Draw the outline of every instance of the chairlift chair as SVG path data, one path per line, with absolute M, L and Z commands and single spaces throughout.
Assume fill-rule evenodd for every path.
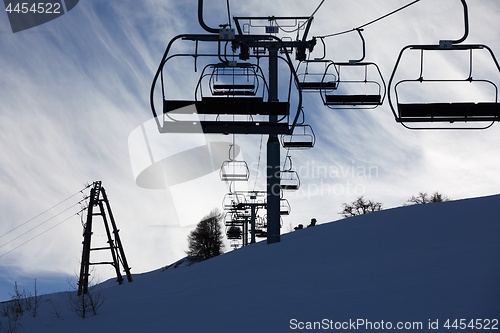
M 245 203 L 246 201 L 245 195 L 241 193 L 229 192 L 224 196 L 222 206 L 224 210 L 232 210 L 237 209 L 238 205 L 242 203 Z
M 356 108 L 369 109 L 375 108 L 383 104 L 386 91 L 386 85 L 378 65 L 372 62 L 363 62 L 352 61 L 346 62 L 329 63 L 325 71 L 325 77 L 332 71 L 336 73 L 337 79 L 335 90 L 325 89 L 320 90 L 321 95 L 324 105 L 330 108 L 335 109 L 339 108 L 348 109 Z
M 259 91 L 259 82 L 261 81 L 265 82 L 259 66 L 250 63 L 225 62 L 209 66 L 213 69 L 209 79 L 210 84 L 209 85 L 212 96 L 223 96 L 227 97 L 244 96 L 257 96 L 257 92 Z M 265 89 L 261 89 L 261 95 L 259 99 L 262 100 L 262 95 Z
M 473 73 L 475 54 L 485 49 L 493 64 L 490 73 L 500 73 L 500 67 L 492 51 L 488 46 L 480 44 L 451 44 L 443 41 L 438 45 L 409 45 L 401 50 L 390 79 L 389 86 L 389 103 L 396 121 L 411 129 L 423 128 L 428 129 L 439 129 L 444 127 L 427 125 L 411 127 L 404 124 L 409 123 L 422 123 L 445 122 L 450 123 L 485 122 L 490 124 L 483 126 L 466 128 L 487 128 L 500 119 L 500 107 L 498 85 L 490 78 L 474 78 Z M 468 76 L 462 78 L 434 79 L 427 79 L 424 75 L 425 54 L 432 52 L 439 52 L 448 56 L 452 52 L 465 52 L 469 52 L 469 61 Z M 401 90 L 412 91 L 417 91 L 425 86 L 432 86 L 434 90 L 441 89 L 445 92 L 457 91 L 459 87 L 467 87 L 466 91 L 471 92 L 466 95 L 454 96 L 455 100 L 430 100 L 422 102 L 408 102 L 408 96 L 402 96 Z M 420 52 L 420 76 L 413 79 L 401 79 L 394 84 L 395 79 L 401 60 L 405 54 L 413 51 Z M 475 88 L 481 91 L 481 96 L 472 94 Z M 421 99 L 425 99 L 426 95 L 422 94 Z
M 280 171 L 280 188 L 285 191 L 294 191 L 299 189 L 300 185 L 300 180 L 299 176 L 297 172 L 293 170 L 292 163 L 291 155 L 287 155 L 285 159 L 285 163 L 284 170 Z M 285 167 L 288 165 L 287 169 Z
M 160 133 L 198 133 L 247 134 L 289 134 L 291 122 L 290 115 L 290 94 L 281 93 L 278 99 L 270 100 L 268 94 L 269 87 L 264 74 L 259 65 L 259 59 L 253 57 L 244 61 L 232 61 L 230 55 L 221 50 L 218 35 L 185 34 L 176 36 L 169 43 L 153 80 L 150 95 L 151 109 Z M 175 84 L 175 67 L 171 67 L 174 59 L 194 61 L 194 68 L 196 73 L 199 62 L 203 67 L 199 79 L 193 87 L 194 99 L 173 99 L 171 85 Z M 173 53 L 173 44 L 177 41 L 185 41 L 192 42 L 195 47 L 195 52 L 179 53 Z M 281 56 L 277 59 L 285 61 L 292 77 L 295 73 L 291 60 L 287 53 L 286 57 Z M 158 98 L 162 97 L 162 114 L 158 115 Z M 245 41 L 239 35 L 235 37 L 235 42 Z M 289 80 L 289 92 L 293 80 Z M 297 108 L 297 113 L 301 106 L 299 101 Z M 190 107 L 187 113 L 185 107 Z M 216 59 L 216 63 L 210 62 Z
M 460 0 L 463 6 L 464 14 L 464 34 L 459 40 L 442 40 L 436 45 L 408 45 L 401 50 L 393 70 L 389 83 L 389 104 L 397 122 L 410 129 L 449 129 L 454 127 L 444 127 L 436 125 L 420 127 L 410 127 L 405 123 L 422 123 L 445 122 L 451 123 L 486 122 L 486 126 L 466 127 L 458 127 L 465 129 L 482 129 L 490 127 L 496 121 L 500 121 L 500 110 L 498 86 L 500 67 L 491 48 L 482 44 L 462 44 L 467 38 L 469 33 L 468 10 L 466 0 Z M 398 92 L 398 88 L 411 84 L 415 87 L 431 84 L 442 84 L 447 86 L 446 93 L 454 89 L 448 86 L 458 84 L 473 84 L 482 88 L 488 87 L 488 98 L 474 96 L 461 96 L 452 100 L 419 102 L 406 102 Z M 469 51 L 469 61 L 468 76 L 459 79 L 453 78 L 441 79 L 428 79 L 424 77 L 424 54 L 431 52 L 438 52 L 447 56 L 452 52 L 460 52 Z M 396 74 L 403 56 L 408 51 L 419 51 L 420 75 L 415 79 L 403 79 L 394 84 Z M 491 59 L 493 64 L 489 71 L 496 79 L 486 78 L 477 79 L 473 77 L 474 60 L 475 54 L 485 49 L 487 56 Z M 468 91 L 473 90 L 469 87 Z
M 296 70 L 299 81 L 299 87 L 304 92 L 317 92 L 321 90 L 328 91 L 334 91 L 337 87 L 337 75 L 333 72 L 326 72 L 326 69 L 332 61 L 323 59 L 317 59 L 313 60 L 307 60 L 300 62 Z
M 285 191 L 295 191 L 299 189 L 300 187 L 300 180 L 297 172 L 292 170 L 284 170 L 280 172 L 280 188 Z
M 286 216 L 290 214 L 291 212 L 291 207 L 287 199 L 283 198 L 281 199 L 280 200 L 280 215 L 284 215 Z
M 267 215 L 263 216 L 265 217 L 257 217 L 255 228 L 255 236 L 259 238 L 266 238 L 267 236 Z
M 258 238 L 266 238 L 267 236 L 267 229 L 256 229 L 255 232 L 255 236 Z
M 296 125 L 294 129 L 292 134 L 281 135 L 281 142 L 282 146 L 286 149 L 300 150 L 301 149 L 308 149 L 314 147 L 316 141 L 316 137 L 312 128 L 310 125 L 303 124 L 299 125 Z
M 230 225 L 232 226 L 229 226 L 226 232 L 227 238 L 230 240 L 235 240 L 242 239 L 242 231 L 240 227 L 234 225 Z
M 224 161 L 220 169 L 220 179 L 223 181 L 230 181 L 228 182 L 237 181 L 248 181 L 250 173 L 247 163 L 244 161 L 235 160 L 233 154 L 234 156 L 234 144 L 230 145 L 229 152 L 229 160 Z
M 245 213 L 240 211 L 234 210 L 229 210 L 231 211 L 227 211 L 224 215 L 224 224 L 225 226 L 229 226 L 233 225 L 242 226 L 245 222 Z
M 230 160 L 226 160 L 228 161 L 224 161 L 220 169 L 220 179 L 223 181 L 248 181 L 250 174 L 249 169 L 246 162 L 244 161 Z

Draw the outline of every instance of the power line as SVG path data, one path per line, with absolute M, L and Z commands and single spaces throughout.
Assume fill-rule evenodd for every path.
M 65 199 L 49 208 L 33 217 L 14 228 L 1 235 L 0 234 L 0 238 L 1 238 L 14 231 L 26 224 L 32 221 L 38 217 L 42 215 L 56 207 L 67 201 L 80 193 L 81 193 L 86 189 L 92 185 L 87 185 L 87 186 Z
M 64 213 L 80 203 L 80 202 L 77 203 L 72 205 L 67 208 L 59 213 L 53 216 L 37 225 L 28 230 L 20 235 L 1 245 L 0 244 L 0 248 L 1 248 L 9 244 L 27 234 L 35 229 L 39 228 L 39 227 L 55 218 L 60 215 Z
M 367 26 L 377 22 L 388 17 L 413 5 L 422 0 L 416 0 L 412 2 L 389 13 L 362 25 L 358 27 L 340 32 L 321 36 L 317 36 L 317 38 L 326 38 L 340 35 L 352 32 L 363 28 Z
M 83 211 L 83 209 L 78 212 L 61 221 L 48 229 L 35 236 L 21 244 L 6 252 L 1 255 L 0 254 L 0 258 L 1 258 L 19 248 L 23 246 L 28 243 L 44 234 L 58 226 L 65 222 L 71 218 L 75 215 L 76 215 Z

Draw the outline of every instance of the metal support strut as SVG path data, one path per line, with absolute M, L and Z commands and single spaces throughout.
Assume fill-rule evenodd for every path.
M 268 219 L 267 226 L 267 244 L 280 242 L 280 196 L 281 192 L 280 185 L 280 143 L 277 134 L 270 134 L 267 143 L 267 215 Z M 278 49 L 277 45 L 272 45 L 269 49 L 269 100 L 273 102 L 278 102 Z M 269 118 L 271 123 L 277 123 L 277 116 L 273 116 Z

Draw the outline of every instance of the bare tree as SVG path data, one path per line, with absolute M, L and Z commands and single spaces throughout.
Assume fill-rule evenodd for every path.
M 351 203 L 343 203 L 342 206 L 343 210 L 338 214 L 341 214 L 344 218 L 361 215 L 382 210 L 382 204 L 378 202 L 370 201 L 372 200 L 367 200 L 362 196 L 361 196 Z
M 97 315 L 97 310 L 103 305 L 104 301 L 103 295 L 97 290 L 98 282 L 95 282 L 93 277 L 89 283 L 88 293 L 83 293 L 79 297 L 77 293 L 78 288 L 68 279 L 68 283 L 73 291 L 69 293 L 70 299 L 69 299 L 71 308 L 77 315 L 84 319 L 86 318 L 88 313 L 90 312 L 94 315 Z
M 35 280 L 35 293 L 34 297 L 30 292 L 27 292 L 24 288 L 21 292 L 16 281 L 14 285 L 14 292 L 11 296 L 11 300 L 4 303 L 0 312 L 0 314 L 8 320 L 8 324 L 6 328 L 6 332 L 20 332 L 20 326 L 17 321 L 26 313 L 28 313 L 35 317 L 37 316 L 41 298 L 38 294 L 36 279 Z M 0 322 L 0 333 L 2 330 L 2 326 Z
M 407 201 L 407 205 L 420 204 L 424 204 L 440 202 L 448 201 L 450 199 L 449 198 L 438 192 L 436 192 L 430 196 L 429 197 L 428 193 L 423 192 L 419 192 L 418 196 L 413 196 L 409 199 Z
M 219 210 L 214 209 L 197 224 L 196 228 L 192 231 L 188 237 L 188 248 L 187 255 L 193 257 L 197 257 L 203 259 L 208 259 L 222 254 L 224 249 L 222 229 L 220 223 L 222 216 Z

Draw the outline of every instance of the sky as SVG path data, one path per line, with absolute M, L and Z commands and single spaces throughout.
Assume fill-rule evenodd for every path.
M 136 182 L 137 175 L 154 162 L 160 162 L 176 153 L 221 142 L 232 142 L 232 137 L 222 136 L 190 137 L 146 131 L 154 153 L 151 159 L 139 134 L 144 129 L 151 129 L 152 116 L 149 106 L 149 94 L 152 80 L 168 41 L 180 33 L 203 33 L 197 22 L 196 1 L 132 1 L 108 2 L 85 0 L 59 18 L 22 32 L 12 33 L 6 13 L 0 14 L 0 147 L 2 154 L 0 165 L 1 222 L 0 227 L 0 299 L 8 298 L 15 280 L 30 286 L 36 278 L 43 291 L 67 289 L 67 280 L 78 274 L 81 252 L 82 228 L 79 203 L 88 192 L 85 185 L 101 179 L 110 201 L 128 261 L 134 274 L 152 270 L 182 258 L 187 250 L 187 236 L 201 218 L 220 205 L 228 188 L 219 179 L 217 160 L 207 161 L 210 166 L 201 177 L 160 189 L 141 188 Z M 382 203 L 385 208 L 402 206 L 408 198 L 421 192 L 440 192 L 452 199 L 498 194 L 499 134 L 498 124 L 481 131 L 411 131 L 396 123 L 386 100 L 383 106 L 373 110 L 332 110 L 324 107 L 318 94 L 304 95 L 305 121 L 312 126 L 317 137 L 314 149 L 291 152 L 294 167 L 302 178 L 300 191 L 285 194 L 291 205 L 291 215 L 283 219 L 282 233 L 290 232 L 298 223 L 307 224 L 313 216 L 319 224 L 339 219 L 342 204 L 362 196 Z M 387 83 L 400 49 L 409 44 L 437 44 L 440 39 L 459 39 L 463 33 L 462 7 L 459 0 L 423 1 L 365 28 L 366 61 L 377 62 Z M 338 0 L 326 0 L 316 14 L 309 35 L 321 36 L 358 27 L 408 3 L 396 0 L 350 2 Z M 496 55 L 500 54 L 499 22 L 500 4 L 495 0 L 469 0 L 470 32 L 467 43 L 487 44 Z M 232 16 L 310 16 L 320 1 L 230 1 Z M 252 167 L 249 183 L 236 185 L 240 188 L 264 190 L 265 150 L 260 149 L 261 139 L 265 148 L 266 137 L 241 135 L 234 138 L 242 158 Z M 360 56 L 361 48 L 357 33 L 325 39 L 328 59 L 346 61 Z M 429 67 L 433 75 L 460 75 L 468 65 L 467 60 L 439 58 Z M 205 4 L 205 21 L 211 27 L 227 22 L 226 1 L 214 0 Z M 192 80 L 198 76 L 192 65 L 178 69 L 174 93 L 192 95 Z M 480 56 L 473 72 L 500 81 L 500 77 L 486 57 Z M 415 77 L 419 64 L 410 58 L 402 72 Z M 113 275 L 113 267 L 99 266 L 96 272 L 103 280 Z M 95 242 L 103 241 L 103 232 L 95 231 Z M 409 97 L 424 102 L 424 96 L 409 93 Z M 468 94 L 472 90 L 459 87 L 458 95 Z M 437 88 L 432 97 L 443 93 Z

